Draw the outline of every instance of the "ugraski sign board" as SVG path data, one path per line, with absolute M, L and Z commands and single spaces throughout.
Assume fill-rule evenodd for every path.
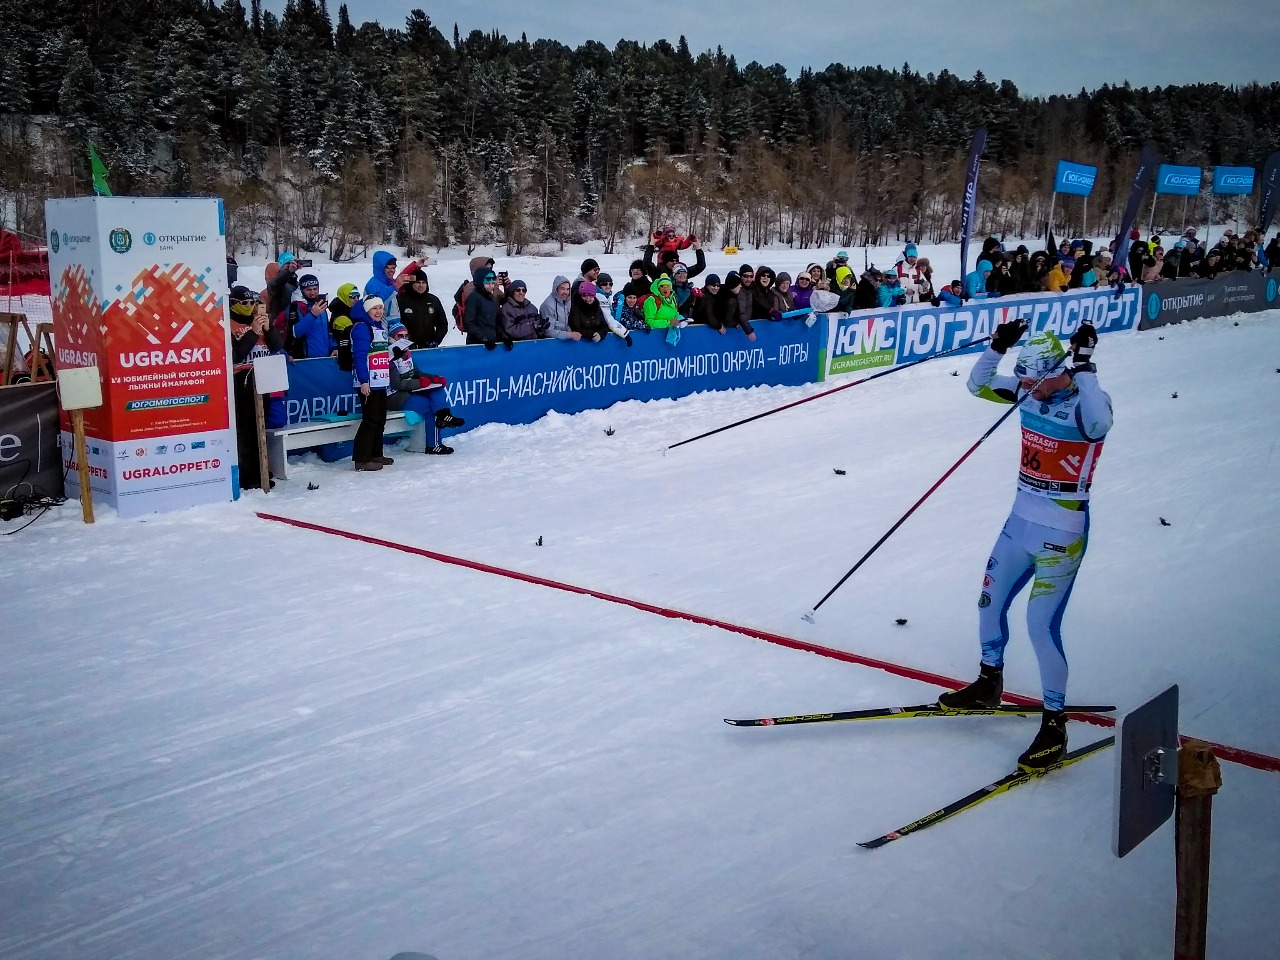
M 57 361 L 61 368 L 97 366 L 102 379 L 104 406 L 84 411 L 93 494 L 127 517 L 234 499 L 238 487 L 230 378 L 230 346 L 222 205 L 218 199 L 121 198 L 93 197 L 46 202 Z M 64 462 L 74 479 L 69 424 L 63 417 Z M 78 495 L 75 483 L 67 484 L 67 496 Z

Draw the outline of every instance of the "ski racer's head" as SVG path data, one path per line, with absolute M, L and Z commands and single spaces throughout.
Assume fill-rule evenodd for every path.
M 1018 353 L 1014 371 L 1023 389 L 1039 400 L 1043 400 L 1055 393 L 1068 387 L 1071 383 L 1071 377 L 1067 369 L 1068 353 L 1057 336 L 1051 332 L 1047 331 L 1032 335 Z

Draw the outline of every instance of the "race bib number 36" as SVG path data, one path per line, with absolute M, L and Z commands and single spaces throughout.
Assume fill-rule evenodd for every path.
M 1048 437 L 1024 427 L 1022 431 L 1020 470 L 1020 482 L 1037 490 L 1058 494 L 1082 493 L 1088 491 L 1103 443 L 1078 440 L 1061 440 Z

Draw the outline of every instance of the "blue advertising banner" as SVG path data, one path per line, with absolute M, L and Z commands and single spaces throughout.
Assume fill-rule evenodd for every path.
M 1097 175 L 1097 167 L 1059 159 L 1054 184 L 1054 190 L 1058 193 L 1082 196 L 1086 197 L 1090 195 L 1095 183 Z
M 1031 294 L 973 301 L 959 307 L 935 308 L 926 303 L 887 311 L 861 311 L 846 315 L 828 314 L 827 375 L 838 375 L 920 360 L 991 335 L 999 324 L 1014 319 L 1029 321 L 1028 335 L 1047 330 L 1066 340 L 1085 322 L 1093 323 L 1100 334 L 1133 329 L 1139 318 L 1140 288 L 1129 286 L 1119 296 L 1113 288 L 1073 291 L 1061 294 Z M 970 349 L 977 351 L 985 347 L 981 344 Z
M 808 326 L 800 319 L 755 324 L 756 342 L 750 342 L 737 330 L 724 335 L 702 325 L 683 328 L 677 345 L 669 345 L 661 331 L 632 334 L 633 348 L 612 334 L 600 343 L 547 340 L 518 342 L 512 350 L 486 351 L 481 345 L 413 351 L 420 370 L 447 378 L 447 405 L 467 422 L 466 430 L 488 423 L 528 424 L 550 412 L 571 413 L 604 408 L 620 401 L 676 398 L 700 391 L 764 385 L 800 385 L 820 380 L 821 323 Z M 295 361 L 289 367 L 290 387 L 286 402 L 287 422 L 294 423 L 332 416 L 350 416 L 358 411 L 350 373 L 339 370 L 333 358 Z
M 1213 172 L 1212 193 L 1223 195 L 1244 195 L 1251 194 L 1253 190 L 1255 172 L 1252 167 L 1234 167 L 1216 166 Z
M 1161 164 L 1157 174 L 1155 192 L 1159 194 L 1168 194 L 1190 196 L 1198 195 L 1201 184 L 1201 168 L 1168 164 Z

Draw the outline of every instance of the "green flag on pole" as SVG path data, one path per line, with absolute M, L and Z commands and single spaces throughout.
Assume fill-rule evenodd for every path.
M 107 169 L 90 140 L 88 147 L 92 171 L 93 188 L 96 195 L 110 197 L 112 193 L 106 179 Z

